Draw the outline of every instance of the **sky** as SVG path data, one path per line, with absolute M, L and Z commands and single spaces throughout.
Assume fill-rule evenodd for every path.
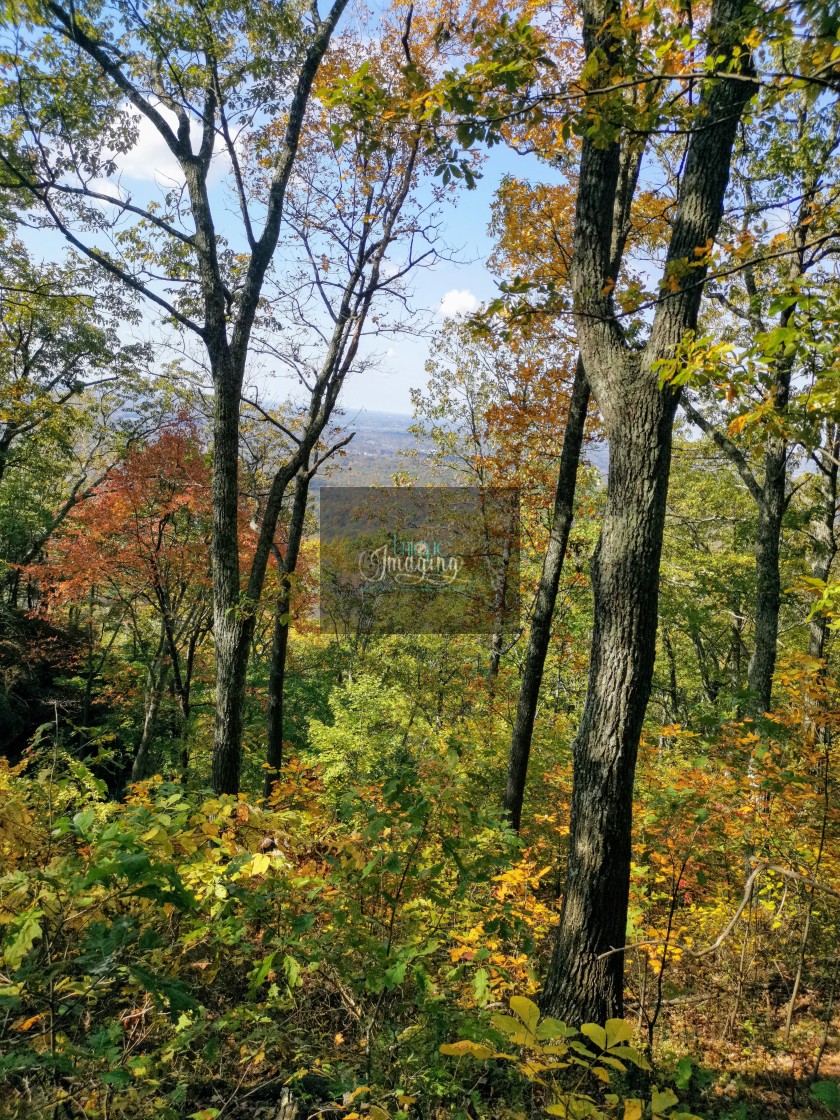
M 494 245 L 487 231 L 495 191 L 506 174 L 543 179 L 548 178 L 548 169 L 533 156 L 522 156 L 500 146 L 489 153 L 474 191 L 463 189 L 443 211 L 443 238 L 453 251 L 451 260 L 441 260 L 431 268 L 418 272 L 413 282 L 414 295 L 412 302 L 417 311 L 432 312 L 431 327 L 442 326 L 447 317 L 474 312 L 481 303 L 498 296 L 498 282 L 485 265 Z M 411 414 L 410 389 L 424 385 L 426 375 L 424 369 L 432 341 L 431 337 L 415 338 L 405 337 L 380 350 L 381 356 L 377 368 L 353 375 L 345 385 L 343 403 L 348 409 L 364 408 Z
M 376 360 L 367 368 L 353 373 L 346 381 L 340 405 L 348 415 L 365 409 L 411 415 L 410 390 L 425 384 L 425 367 L 435 331 L 444 325 L 447 318 L 476 311 L 481 302 L 498 295 L 497 281 L 485 265 L 493 246 L 487 230 L 495 191 L 506 174 L 545 179 L 552 173 L 533 156 L 521 156 L 501 145 L 487 152 L 474 190 L 461 189 L 442 206 L 441 242 L 448 252 L 431 267 L 415 270 L 410 281 L 410 306 L 423 333 L 375 340 L 372 352 Z M 181 179 L 176 161 L 152 125 L 141 118 L 137 142 L 131 150 L 117 156 L 118 179 L 97 181 L 93 186 L 104 193 L 121 195 L 141 202 L 160 195 Z M 62 252 L 63 240 L 57 232 L 42 230 L 32 232 L 31 247 L 36 255 L 49 259 Z M 215 156 L 216 170 L 211 175 L 221 193 L 228 169 L 226 157 Z M 284 396 L 286 391 L 271 386 L 272 378 L 266 380 L 264 397 Z M 158 316 L 151 310 L 146 320 L 150 325 Z

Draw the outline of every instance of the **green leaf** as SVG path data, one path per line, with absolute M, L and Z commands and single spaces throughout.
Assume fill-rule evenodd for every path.
M 95 812 L 92 808 L 82 812 L 76 813 L 73 818 L 73 826 L 80 835 L 85 836 L 93 823 L 95 818 Z
M 401 984 L 405 977 L 408 962 L 405 960 L 400 960 L 387 969 L 384 974 L 385 985 L 389 990 Z
M 607 1034 L 604 1028 L 596 1024 L 583 1024 L 580 1029 L 582 1034 L 587 1037 L 597 1046 L 601 1049 L 607 1049 Z
M 117 1089 L 125 1089 L 132 1081 L 132 1076 L 126 1069 L 115 1069 L 102 1075 L 101 1081 L 106 1084 L 114 1086 Z
M 159 1005 L 166 1003 L 172 1020 L 176 1021 L 178 1013 L 185 1011 L 197 1011 L 200 1006 L 183 983 L 171 977 L 163 976 L 156 976 L 150 972 L 134 964 L 129 970 L 131 974 L 146 991 L 150 993 Z
M 560 1038 L 564 1038 L 572 1036 L 577 1033 L 573 1028 L 569 1028 L 566 1024 L 550 1017 L 546 1017 L 539 1024 L 536 1031 L 536 1038 L 540 1041 L 545 1041 Z
M 810 1087 L 810 1097 L 832 1109 L 836 1110 L 840 1109 L 840 1087 L 836 1081 L 825 1080 L 817 1082 Z
M 249 977 L 250 983 L 249 989 L 253 997 L 259 988 L 265 981 L 268 975 L 273 968 L 276 952 L 273 952 L 263 959 L 263 960 L 252 972 Z
M 289 988 L 295 988 L 299 982 L 301 971 L 300 965 L 291 955 L 284 955 L 283 967 L 287 977 Z
M 687 1056 L 683 1056 L 677 1063 L 675 1082 L 677 1088 L 681 1089 L 685 1089 L 689 1086 L 693 1070 L 693 1063 L 691 1058 Z
M 489 977 L 487 970 L 483 968 L 479 968 L 476 972 L 473 978 L 473 985 L 476 1001 L 480 1006 L 484 1006 L 487 1002 L 490 994 Z
M 3 955 L 7 966 L 13 971 L 18 969 L 36 941 L 42 936 L 42 929 L 39 920 L 43 912 L 39 910 L 30 910 L 19 917 L 12 928 L 11 936 L 4 948 Z
M 649 1062 L 641 1052 L 635 1047 L 622 1045 L 610 1048 L 611 1055 L 631 1062 L 640 1069 L 648 1070 L 651 1068 Z
M 678 1103 L 678 1098 L 674 1092 L 669 1087 L 661 1091 L 654 1087 L 652 1092 L 651 1101 L 651 1105 L 654 1118 L 661 1116 L 668 1110 Z

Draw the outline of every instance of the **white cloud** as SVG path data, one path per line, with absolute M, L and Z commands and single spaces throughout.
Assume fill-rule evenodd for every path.
M 115 161 L 121 174 L 134 180 L 155 182 L 160 186 L 171 189 L 174 185 L 183 183 L 183 177 L 177 161 L 160 134 L 146 117 L 140 117 L 137 141 L 132 149 L 115 157 Z M 175 126 L 175 116 L 161 105 L 155 106 L 171 125 Z M 194 145 L 200 131 L 197 121 L 191 130 Z
M 478 309 L 479 299 L 469 289 L 452 289 L 443 295 L 438 308 L 438 314 L 445 319 L 461 315 L 469 314 Z
M 117 168 L 117 175 L 138 182 L 152 182 L 165 191 L 184 184 L 184 178 L 177 160 L 156 128 L 146 116 L 140 116 L 137 126 L 137 141 L 129 151 L 112 156 Z M 231 163 L 228 151 L 217 137 L 209 175 L 210 184 L 220 181 L 229 172 Z M 202 126 L 198 120 L 193 119 L 190 123 L 190 139 L 193 152 L 198 151 L 202 137 Z M 153 104 L 174 131 L 177 126 L 177 119 L 169 109 L 153 100 Z M 243 158 L 247 132 L 243 130 L 234 136 L 234 145 L 241 160 Z
M 86 188 L 106 197 L 124 201 L 127 193 L 121 188 L 120 184 L 113 179 L 100 177 L 85 181 Z M 93 199 L 93 204 L 106 214 L 113 215 L 112 205 L 103 198 Z

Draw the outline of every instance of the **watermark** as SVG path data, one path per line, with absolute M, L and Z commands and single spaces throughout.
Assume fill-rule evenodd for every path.
M 369 583 L 384 585 L 390 577 L 397 587 L 450 587 L 455 584 L 462 569 L 462 562 L 457 555 L 444 554 L 442 542 L 410 539 L 405 539 L 394 531 L 389 542 L 372 550 L 362 550 L 359 557 L 359 569 L 362 579 Z
M 519 616 L 519 495 L 517 489 L 482 489 L 471 487 L 325 487 L 320 490 L 320 629 L 342 635 L 350 633 L 462 633 L 497 634 L 516 627 Z

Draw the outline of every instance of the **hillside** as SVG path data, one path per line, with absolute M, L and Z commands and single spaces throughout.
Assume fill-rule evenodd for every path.
M 356 412 L 349 412 L 343 420 L 343 427 L 356 433 L 337 467 L 328 475 L 317 476 L 313 481 L 313 490 L 326 485 L 358 486 L 369 485 L 391 485 L 396 472 L 405 471 L 425 485 L 439 481 L 429 460 L 433 448 L 431 440 L 419 438 L 408 430 L 414 423 L 413 417 L 404 414 L 364 409 Z M 602 479 L 606 480 L 608 457 L 606 445 L 592 442 L 586 449 L 584 460 L 597 468 Z

